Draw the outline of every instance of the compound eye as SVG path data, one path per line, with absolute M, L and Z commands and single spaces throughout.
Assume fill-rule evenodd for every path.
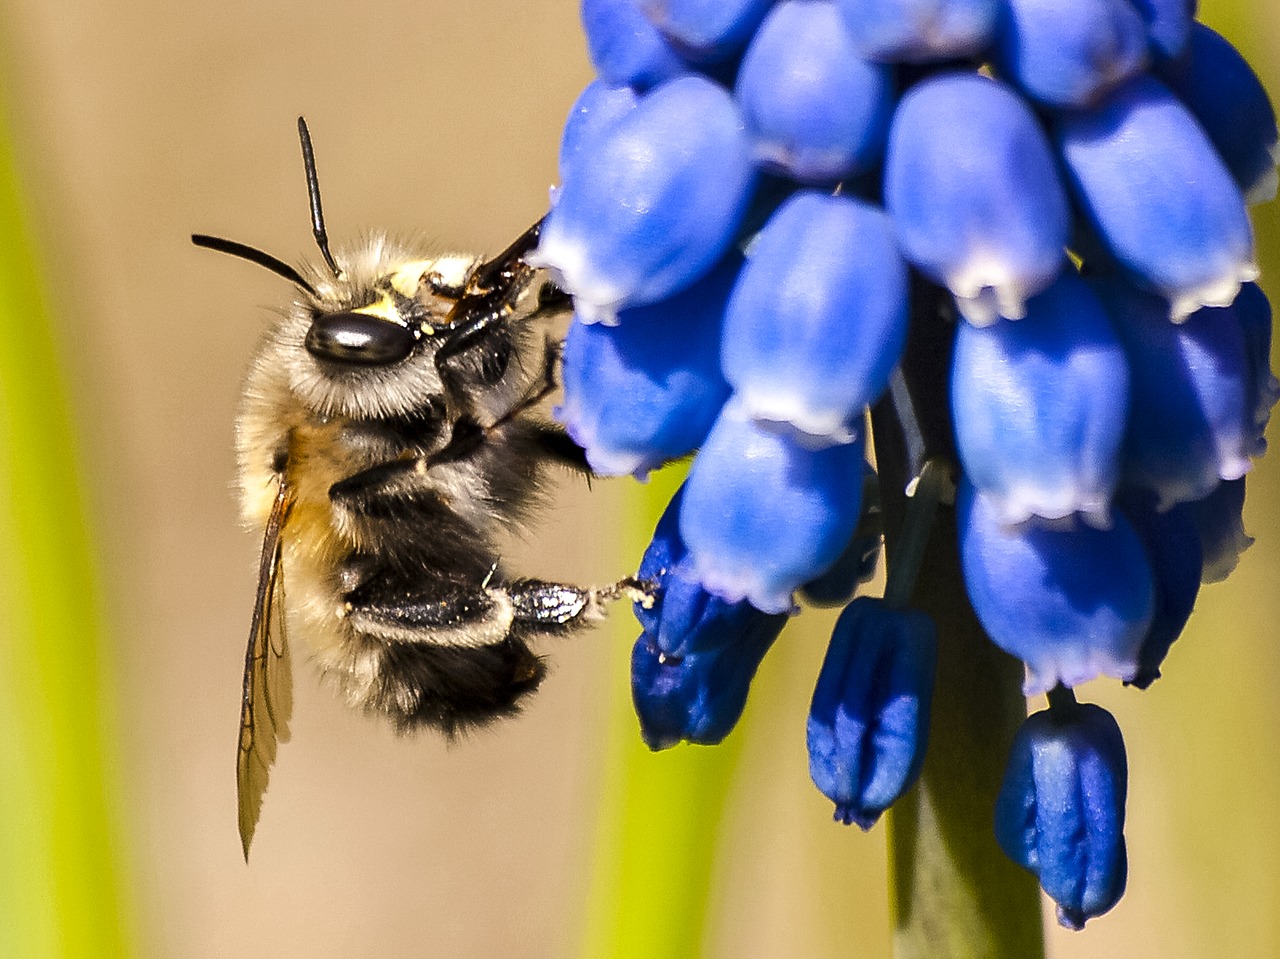
M 400 325 L 374 315 L 356 312 L 344 312 L 317 316 L 313 321 L 305 340 L 305 348 L 318 359 L 349 364 L 374 365 L 388 365 L 402 361 L 412 353 L 416 339 L 412 331 Z

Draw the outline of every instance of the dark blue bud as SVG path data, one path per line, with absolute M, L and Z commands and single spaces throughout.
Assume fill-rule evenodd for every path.
M 1121 732 L 1109 712 L 1093 704 L 1073 704 L 1063 716 L 1059 709 L 1036 712 L 1024 722 L 1016 736 L 996 806 L 995 832 L 1002 849 L 1013 861 L 1037 875 L 1044 891 L 1058 904 L 1058 921 L 1069 929 L 1081 929 L 1086 921 L 1109 910 L 1123 894 L 1127 876 L 1127 857 L 1123 833 L 1127 785 L 1127 764 Z
M 937 650 L 936 630 L 930 617 L 919 611 L 890 609 L 880 598 L 855 598 L 838 619 L 818 679 L 807 726 L 810 773 L 816 787 L 834 802 L 837 822 L 856 823 L 865 831 L 914 782 L 925 756 Z
M 1277 120 L 1269 98 L 1255 72 L 1230 42 L 1202 23 L 1192 23 L 1189 49 L 1184 57 L 1162 65 L 1160 76 L 1197 119 L 1250 203 L 1264 202 L 1276 196 Z
M 565 179 L 579 153 L 590 157 L 596 140 L 619 119 L 634 110 L 640 97 L 628 86 L 612 86 L 599 79 L 586 86 L 574 103 L 567 118 L 562 134 L 558 162 L 561 179 Z
M 1000 82 L 977 74 L 954 72 L 937 75 L 916 85 L 903 97 L 892 122 L 886 156 L 884 194 L 905 257 L 936 282 L 950 289 L 962 314 L 972 323 L 987 324 L 1002 316 L 1018 319 L 1024 315 L 1026 300 L 1047 287 L 1063 268 L 1069 223 L 1067 202 L 1051 149 L 1032 110 L 1017 94 Z
M 1115 512 L 1110 530 L 1076 524 L 1067 528 L 1047 529 L 1028 523 L 1013 527 L 1002 526 L 996 508 L 965 479 L 960 484 L 957 505 L 961 559 L 966 588 L 975 613 L 993 642 L 1027 665 L 1026 694 L 1044 693 L 1060 683 L 1073 687 L 1103 674 L 1129 682 L 1137 674 L 1139 649 L 1150 628 L 1154 606 L 1153 574 L 1143 546 L 1127 519 Z
M 774 8 L 751 41 L 734 86 L 753 143 L 754 155 L 767 169 L 804 183 L 829 183 L 860 173 L 880 163 L 894 102 L 894 82 L 891 67 L 859 59 L 832 0 L 787 0 Z
M 1252 232 L 1241 191 L 1195 118 L 1161 82 L 1144 74 L 1115 91 L 1094 108 L 1060 114 L 1054 130 L 1077 199 L 1112 257 L 1136 278 L 1171 301 L 1170 317 L 1182 320 L 1203 305 L 1229 306 L 1242 284 L 1257 277 Z
M 1157 59 L 1177 58 L 1186 48 L 1196 12 L 1197 0 L 1130 0 L 1146 22 L 1150 46 Z
M 724 373 L 748 415 L 757 420 L 788 424 L 817 445 L 849 441 L 861 425 L 863 408 L 881 395 L 906 343 L 907 328 L 908 270 L 897 250 L 892 223 L 880 208 L 850 197 L 803 191 L 788 199 L 767 222 L 750 249 L 749 258 L 727 307 L 722 355 Z
M 660 301 L 695 282 L 723 257 L 735 240 L 754 187 L 755 174 L 741 117 L 727 90 L 701 76 L 685 75 L 663 84 L 645 95 L 635 109 L 621 117 L 593 142 L 588 163 L 584 157 L 573 163 L 544 224 L 538 249 L 527 257 L 529 264 L 550 269 L 561 287 L 572 294 L 581 320 L 615 322 L 618 310 Z
M 1237 566 L 1242 553 L 1251 546 L 1254 540 L 1246 531 L 1243 518 L 1247 482 L 1242 478 L 1220 483 L 1209 496 L 1185 504 L 1199 535 L 1203 560 L 1202 581 L 1207 584 L 1223 581 Z
M 690 69 L 678 53 L 654 26 L 643 16 L 634 0 L 581 0 L 580 14 L 591 61 L 604 81 L 612 85 L 626 85 L 643 91 Z
M 1147 62 L 1147 25 L 1129 0 L 1075 0 L 1069 3 L 1046 3 L 1041 0 L 1008 0 L 1000 18 L 993 58 L 1001 73 L 1035 100 L 1058 107 L 1083 107 L 1144 68 Z
M 865 58 L 887 62 L 924 62 L 964 57 L 976 54 L 985 49 L 992 40 L 1000 4 L 999 0 L 840 0 L 841 10 L 852 38 Z
M 1240 323 L 1245 341 L 1249 370 L 1247 403 L 1252 410 L 1253 420 L 1259 432 L 1265 430 L 1270 418 L 1272 408 L 1280 397 L 1280 382 L 1272 371 L 1270 357 L 1272 334 L 1272 312 L 1268 298 L 1256 283 L 1248 283 L 1243 285 L 1231 309 Z M 1261 439 L 1260 451 L 1265 448 L 1265 439 Z
M 730 392 L 720 369 L 721 333 L 726 302 L 741 265 L 741 256 L 734 252 L 710 274 L 687 289 L 659 303 L 620 312 L 618 325 L 572 323 L 563 347 L 564 402 L 554 414 L 584 451 L 593 470 L 602 475 L 634 475 L 641 479 L 667 461 L 684 456 L 700 446 Z
M 644 631 L 632 653 L 632 692 L 644 739 L 651 749 L 663 749 L 682 741 L 707 744 L 718 742 L 731 731 L 743 709 L 753 674 L 787 620 L 787 614 L 766 615 L 744 601 L 732 603 L 709 594 L 688 573 L 687 552 L 678 532 L 678 515 L 683 493 L 678 491 L 659 522 L 637 575 L 657 585 L 653 604 L 647 608 L 637 603 L 634 609 Z
M 1182 632 L 1192 612 L 1201 582 L 1203 567 L 1200 537 L 1188 503 L 1163 512 L 1157 510 L 1154 495 L 1141 491 L 1131 491 L 1121 498 L 1120 508 L 1133 525 L 1143 543 L 1152 568 L 1154 580 L 1154 612 L 1152 622 L 1138 654 L 1138 670 L 1130 684 L 1144 690 L 1161 675 L 1160 667 L 1173 643 Z

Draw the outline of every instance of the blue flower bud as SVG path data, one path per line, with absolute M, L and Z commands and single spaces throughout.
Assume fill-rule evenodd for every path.
M 540 245 L 527 262 L 551 270 L 562 288 L 573 294 L 580 319 L 614 321 L 619 309 L 656 302 L 688 286 L 708 271 L 732 245 L 753 190 L 755 176 L 741 119 L 728 91 L 702 76 L 687 75 L 668 82 L 648 93 L 634 110 L 618 120 L 593 146 L 589 162 L 575 162 L 543 227 Z
M 595 141 L 619 119 L 634 110 L 640 99 L 632 88 L 625 86 L 611 86 L 600 80 L 595 80 L 585 88 L 572 106 L 562 133 L 558 162 L 561 179 L 566 179 L 572 165 L 580 153 L 590 156 L 595 147 Z
M 836 804 L 835 819 L 846 824 L 855 822 L 866 831 L 915 780 L 924 761 L 937 652 L 936 630 L 931 619 L 921 611 L 891 609 L 880 599 L 864 597 L 853 600 L 837 621 L 819 676 L 807 724 L 807 741 L 811 776 L 818 789 Z
M 1242 516 L 1247 482 L 1243 479 L 1221 482 L 1207 497 L 1185 504 L 1198 532 L 1203 559 L 1202 582 L 1213 583 L 1225 580 L 1238 564 L 1240 556 L 1254 541 L 1246 531 Z
M 1062 268 L 1069 224 L 1068 208 L 1050 148 L 1031 109 L 1002 83 L 976 74 L 948 73 L 921 82 L 903 97 L 892 124 L 887 151 L 884 194 L 906 258 L 954 294 L 961 313 L 971 322 L 986 324 L 1001 316 L 1021 318 L 1027 299 L 1048 286 Z
M 804 183 L 830 183 L 870 169 L 881 160 L 895 98 L 892 68 L 858 58 L 833 1 L 787 0 L 773 9 L 750 43 L 734 88 L 759 162 L 768 169 Z
M 1121 732 L 1109 712 L 1093 704 L 1074 704 L 1065 717 L 1050 709 L 1033 714 L 1021 726 L 1013 744 L 1002 787 L 996 803 L 995 833 L 1002 850 L 1016 863 L 1036 874 L 1044 891 L 1058 904 L 1058 921 L 1067 928 L 1080 929 L 1088 919 L 1107 912 L 1122 897 L 1127 877 L 1127 858 L 1123 834 L 1127 784 L 1127 764 Z
M 1189 50 L 1186 56 L 1162 65 L 1160 76 L 1197 119 L 1239 186 L 1249 203 L 1262 203 L 1276 195 L 1277 121 L 1270 100 L 1257 75 L 1231 43 L 1208 27 L 1198 22 L 1192 24 Z
M 1072 687 L 1101 675 L 1131 681 L 1138 671 L 1138 652 L 1152 622 L 1154 594 L 1153 575 L 1141 542 L 1125 517 L 1113 513 L 1113 526 L 1105 530 L 1077 524 L 1067 528 L 1046 529 L 1028 523 L 1015 527 L 1003 526 L 996 508 L 966 480 L 961 483 L 957 504 L 962 569 L 971 605 L 989 636 L 998 646 L 1027 664 L 1025 692 L 1030 695 L 1047 691 L 1059 683 Z
M 1147 25 L 1129 0 L 1079 0 L 1069 3 L 1045 3 L 1040 0 L 1008 0 L 1000 19 L 992 58 L 1002 74 L 1036 100 L 1054 106 L 1081 107 L 1090 104 L 1107 91 L 1142 70 L 1147 62 Z
M 660 303 L 622 311 L 618 325 L 572 323 L 563 346 L 564 402 L 554 413 L 576 443 L 583 447 L 594 472 L 608 476 L 632 474 L 642 479 L 665 462 L 688 454 L 701 445 L 730 392 L 719 367 L 724 308 L 742 262 L 736 251 L 701 281 Z
M 682 48 L 688 56 L 701 62 L 717 62 L 741 51 L 775 0 L 637 0 L 639 7 L 653 24 Z
M 1029 300 L 1024 320 L 1003 320 L 982 329 L 963 323 L 957 333 L 951 385 L 951 401 L 958 451 L 965 474 L 985 496 L 1003 525 L 1017 524 L 1033 516 L 1059 520 L 1079 511 L 1092 525 L 1109 526 L 1110 500 L 1119 479 L 1120 452 L 1125 432 L 1129 382 L 1124 350 L 1101 303 L 1073 270 L 1066 270 L 1051 287 Z
M 1196 120 L 1162 83 L 1145 75 L 1125 85 L 1093 109 L 1060 115 L 1056 127 L 1056 136 L 1077 197 L 1108 250 L 1122 266 L 1171 301 L 1171 318 L 1180 321 L 1202 305 L 1229 306 L 1243 283 L 1256 278 L 1252 232 L 1239 189 Z
M 721 356 L 725 375 L 746 413 L 757 420 L 789 424 L 814 445 L 849 441 L 860 427 L 863 408 L 881 395 L 905 345 L 907 329 L 907 269 L 898 253 L 890 220 L 879 208 L 849 197 L 803 192 L 794 195 L 774 213 L 753 243 L 748 260 L 728 305 Z
M 1153 571 L 1155 592 L 1153 620 L 1138 655 L 1139 669 L 1130 684 L 1144 690 L 1161 675 L 1160 668 L 1172 644 L 1182 632 L 1192 612 L 1201 582 L 1203 567 L 1200 537 L 1189 506 L 1184 504 L 1164 512 L 1156 510 L 1154 495 L 1132 492 L 1123 498 L 1121 508 L 1134 527 L 1144 545 Z
M 1261 432 L 1255 420 L 1255 403 L 1249 392 L 1252 373 L 1242 327 L 1233 308 L 1203 308 L 1179 324 L 1169 323 L 1166 302 L 1115 279 L 1093 284 L 1111 315 L 1129 360 L 1131 386 L 1129 420 L 1123 456 L 1123 481 L 1158 493 L 1160 509 L 1207 495 L 1219 481 L 1241 478 L 1251 467 L 1250 457 L 1261 453 Z
M 688 71 L 689 67 L 665 38 L 641 13 L 634 0 L 581 0 L 580 14 L 590 58 L 600 76 L 610 85 L 627 85 L 643 90 Z
M 984 50 L 993 38 L 1000 0 L 838 0 L 852 39 L 867 59 L 891 62 L 925 62 L 970 56 Z
M 788 619 L 786 614 L 766 615 L 745 602 L 730 603 L 709 594 L 688 574 L 687 551 L 678 533 L 678 514 L 683 493 L 679 491 L 667 507 L 641 564 L 638 577 L 657 584 L 653 604 L 647 608 L 637 603 L 634 609 L 644 631 L 632 651 L 632 692 L 643 738 L 652 750 L 664 749 L 682 741 L 707 744 L 719 742 L 732 730 L 744 707 L 750 683 L 760 662 Z
M 1187 45 L 1196 10 L 1197 0 L 1130 0 L 1147 23 L 1150 46 L 1160 60 L 1179 56 Z
M 792 609 L 792 592 L 830 567 L 848 542 L 859 520 L 864 444 L 859 440 L 817 450 L 802 448 L 789 437 L 749 419 L 739 403 L 732 397 L 720 414 L 690 470 L 680 514 L 680 531 L 689 548 L 696 579 L 709 591 L 731 601 L 746 599 L 763 612 L 778 613 Z

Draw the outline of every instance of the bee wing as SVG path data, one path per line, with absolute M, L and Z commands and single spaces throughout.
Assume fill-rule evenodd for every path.
M 267 786 L 270 768 L 275 759 L 278 743 L 288 741 L 292 704 L 291 671 L 285 626 L 284 582 L 281 561 L 282 546 L 281 535 L 292 503 L 289 489 L 281 476 L 280 486 L 266 526 L 260 561 L 256 596 L 245 660 L 237 764 L 238 822 L 246 862 Z

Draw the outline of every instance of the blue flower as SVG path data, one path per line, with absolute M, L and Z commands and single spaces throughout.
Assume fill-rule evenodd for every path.
M 885 204 L 894 221 L 903 253 L 910 262 L 954 294 L 961 313 L 972 322 L 986 324 L 1000 316 L 1021 318 L 1027 299 L 1047 287 L 1062 269 L 1068 233 L 1068 207 L 1050 148 L 1032 110 L 1004 84 L 972 73 L 950 72 L 931 77 L 905 93 L 891 125 L 884 178 Z
M 1127 421 L 1129 377 L 1124 350 L 1103 307 L 1083 280 L 1069 269 L 1047 290 L 1028 301 L 1026 318 L 1015 322 L 1004 320 L 980 329 L 964 323 L 957 333 L 951 385 L 951 402 L 960 461 L 971 482 L 984 493 L 1003 524 L 1016 524 L 1034 516 L 1060 520 L 1079 512 L 1097 526 L 1109 524 L 1110 501 L 1120 477 L 1120 453 Z
M 928 733 L 936 657 L 936 631 L 930 617 L 918 611 L 890 609 L 882 600 L 863 597 L 853 600 L 837 621 L 817 682 L 807 726 L 810 773 L 815 785 L 836 804 L 835 820 L 869 829 L 881 815 L 915 780 L 923 763 Z
M 723 256 L 735 239 L 755 182 L 747 137 L 737 108 L 726 90 L 699 76 L 681 76 L 654 89 L 593 144 L 592 162 L 573 164 L 544 225 L 538 249 L 528 262 L 551 270 L 563 288 L 574 295 L 578 316 L 585 321 L 615 322 L 618 310 L 659 301 L 692 284 Z
M 964 481 L 959 490 L 957 509 L 962 567 L 970 601 L 986 632 L 997 645 L 1027 664 L 1026 694 L 1043 693 L 1061 683 L 1070 687 L 1103 675 L 1129 681 L 1137 675 L 1139 651 L 1151 625 L 1154 609 L 1154 578 L 1141 541 L 1127 520 L 1116 512 L 1110 530 L 1081 525 L 1047 530 L 1030 523 L 1005 528 L 989 499 Z
M 815 444 L 850 441 L 861 427 L 862 410 L 882 393 L 905 345 L 907 332 L 907 269 L 895 245 L 893 227 L 883 210 L 852 198 L 800 191 L 783 204 L 760 231 L 728 306 L 722 353 L 724 372 L 745 412 L 758 421 L 788 424 Z
M 640 99 L 632 88 L 625 86 L 614 86 L 597 79 L 586 87 L 572 106 L 562 133 L 558 163 L 561 179 L 566 178 L 578 155 L 582 154 L 590 158 L 596 146 L 596 138 L 602 135 L 618 120 L 634 110 Z
M 690 70 L 675 48 L 641 13 L 634 0 L 582 0 L 580 13 L 591 62 L 606 83 L 619 86 L 624 85 L 644 90 Z
M 894 81 L 891 67 L 859 59 L 832 0 L 786 0 L 771 11 L 745 54 L 735 85 L 735 97 L 740 101 L 756 158 L 767 169 L 805 183 L 833 182 L 873 168 L 881 158 L 894 102 Z
M 964 57 L 980 52 L 992 39 L 999 7 L 999 0 L 840 0 L 840 7 L 851 35 L 865 58 L 888 62 L 923 62 Z
M 1120 730 L 1109 713 L 1097 705 L 1072 703 L 1066 708 L 1053 708 L 1033 714 L 1023 724 L 1015 739 L 996 807 L 995 830 L 1002 849 L 1015 862 L 1037 875 L 1044 891 L 1057 903 L 1059 922 L 1068 928 L 1080 929 L 1088 919 L 1107 912 L 1122 896 L 1127 878 L 1127 858 L 1123 834 L 1127 784 L 1127 762 Z
M 1233 301 L 1242 283 L 1256 278 L 1252 232 L 1239 188 L 1194 117 L 1161 82 L 1144 75 L 1117 90 L 1094 109 L 1065 113 L 1058 116 L 1054 134 L 1076 196 L 1112 256 L 1133 276 L 1171 301 L 1170 317 L 1181 321 L 1202 305 L 1227 306 Z

